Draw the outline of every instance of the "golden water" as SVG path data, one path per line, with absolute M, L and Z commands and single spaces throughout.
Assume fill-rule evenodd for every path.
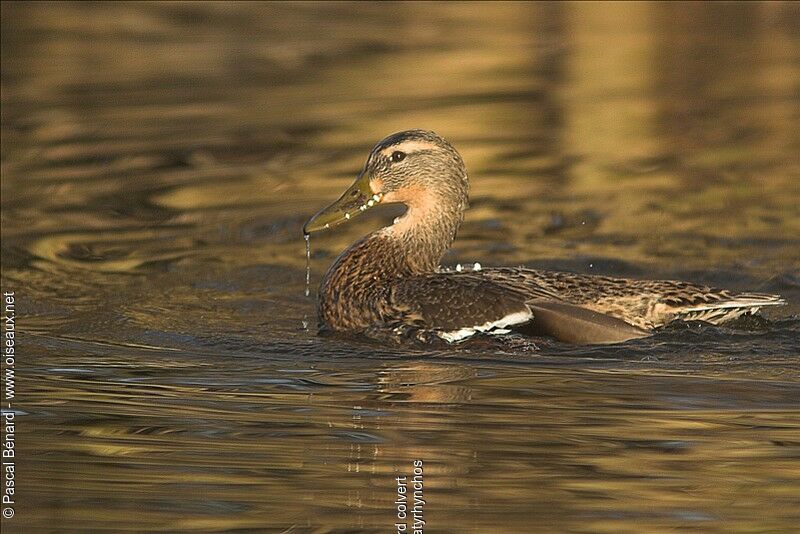
M 424 460 L 427 528 L 431 532 L 791 532 L 800 521 L 800 275 L 800 43 L 798 3 L 248 4 L 209 3 L 73 4 L 2 4 L 2 289 L 18 291 L 18 510 L 2 532 L 158 531 L 163 532 L 388 532 L 395 524 L 396 475 L 411 475 L 413 460 Z M 792 303 L 765 322 L 746 322 L 731 328 L 673 328 L 621 346 L 576 347 L 540 340 L 502 344 L 480 340 L 448 349 L 382 347 L 358 340 L 318 337 L 313 324 L 314 302 L 303 293 L 346 245 L 397 216 L 397 208 L 379 207 L 333 232 L 320 233 L 304 258 L 301 224 L 350 185 L 373 144 L 389 132 L 412 127 L 433 129 L 450 140 L 464 156 L 471 177 L 471 208 L 447 263 L 515 264 L 635 277 L 675 277 L 729 287 L 781 293 Z

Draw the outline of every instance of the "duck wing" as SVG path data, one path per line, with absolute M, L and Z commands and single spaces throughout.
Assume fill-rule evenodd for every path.
M 651 335 L 650 331 L 632 325 L 618 318 L 591 310 L 584 307 L 557 301 L 537 300 L 529 303 L 535 319 L 527 325 L 529 333 L 546 335 L 564 342 L 586 344 L 597 344 L 618 343 Z
M 533 316 L 524 294 L 502 286 L 483 276 L 464 274 L 440 274 L 420 275 L 399 279 L 390 289 L 387 301 L 397 322 L 402 325 L 435 332 L 439 337 L 449 342 L 459 341 L 480 332 L 505 332 L 509 326 L 522 324 L 531 320 Z
M 533 334 L 550 336 L 562 341 L 574 343 L 615 343 L 646 336 L 649 332 L 613 317 L 559 300 L 546 293 L 519 291 L 480 273 L 441 273 L 403 278 L 391 287 L 388 301 L 401 328 L 410 328 L 432 333 L 449 342 L 457 342 L 478 333 L 505 333 L 511 327 Z

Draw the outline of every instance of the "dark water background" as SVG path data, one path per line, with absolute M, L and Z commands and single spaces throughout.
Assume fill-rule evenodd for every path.
M 800 523 L 800 69 L 800 4 L 775 2 L 719 4 L 366 4 L 2 3 L 2 288 L 17 294 L 17 516 L 2 526 L 10 532 L 388 532 L 395 528 L 395 476 L 412 474 L 412 460 L 423 459 L 428 532 L 793 532 Z M 472 208 L 447 263 L 515 264 L 636 277 L 673 277 L 729 287 L 781 293 L 792 303 L 764 321 L 745 321 L 728 328 L 670 328 L 647 339 L 616 346 L 578 347 L 540 340 L 509 345 L 477 341 L 445 349 L 382 347 L 356 340 L 319 338 L 301 325 L 314 306 L 304 295 L 303 221 L 349 186 L 372 145 L 388 133 L 411 127 L 434 129 L 462 151 L 472 178 Z M 312 241 L 313 284 L 347 244 L 398 214 L 389 207 Z

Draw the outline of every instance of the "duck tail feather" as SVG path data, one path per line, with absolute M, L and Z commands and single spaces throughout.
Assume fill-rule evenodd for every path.
M 778 295 L 755 293 L 740 293 L 730 299 L 696 305 L 691 305 L 677 311 L 681 313 L 714 310 L 744 308 L 748 309 L 753 308 L 758 308 L 766 306 L 786 305 L 785 299 Z
M 701 320 L 715 324 L 731 320 L 746 314 L 756 314 L 762 307 L 771 306 L 780 306 L 786 304 L 786 300 L 778 295 L 755 293 L 740 293 L 729 299 L 707 303 L 690 305 L 676 310 L 676 316 L 684 320 Z

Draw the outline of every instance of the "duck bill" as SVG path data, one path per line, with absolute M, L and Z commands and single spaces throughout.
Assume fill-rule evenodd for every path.
M 357 216 L 373 206 L 381 202 L 383 195 L 372 193 L 367 172 L 362 172 L 352 186 L 335 202 L 319 212 L 306 222 L 303 228 L 304 235 L 308 235 L 317 231 L 334 227 L 347 221 Z

